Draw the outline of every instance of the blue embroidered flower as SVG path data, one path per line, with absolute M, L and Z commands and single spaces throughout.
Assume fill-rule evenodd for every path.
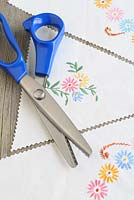
M 123 32 L 134 32 L 134 19 L 126 19 L 122 20 L 120 24 L 120 28 L 122 31 Z
M 80 92 L 73 92 L 72 95 L 72 97 L 75 102 L 79 101 L 80 103 L 82 100 L 84 95 Z
M 123 149 L 120 153 L 119 151 L 115 157 L 116 164 L 117 164 L 119 168 L 129 170 L 127 169 L 132 169 L 130 168 L 134 167 L 134 154 L 131 152 L 129 152 L 126 150 L 123 151 Z

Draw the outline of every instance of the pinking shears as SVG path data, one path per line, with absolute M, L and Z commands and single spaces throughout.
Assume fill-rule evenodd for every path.
M 6 63 L 0 60 L 0 66 L 9 73 L 16 82 L 16 83 L 20 84 L 22 88 L 29 97 L 37 109 L 40 116 L 49 133 L 54 140 L 58 148 L 63 156 L 67 162 L 71 167 L 75 167 L 77 165 L 77 161 L 74 154 L 70 144 L 70 140 L 73 143 L 88 156 L 91 154 L 91 148 L 87 142 L 69 118 L 57 103 L 52 96 L 48 93 L 47 89 L 38 83 L 35 79 L 28 75 L 28 70 L 21 51 L 13 34 L 8 23 L 3 15 L 4 14 L 0 14 L 0 21 L 2 25 L 5 35 L 7 39 L 16 53 L 17 57 L 14 61 L 10 63 Z M 63 37 L 64 33 L 64 23 L 62 19 L 58 16 L 54 14 L 50 13 L 43 13 L 32 17 L 23 22 L 24 29 L 29 32 L 33 40 L 35 47 L 36 55 L 36 59 L 35 74 L 38 76 L 43 76 L 46 81 L 49 76 L 51 70 L 54 58 L 58 47 Z M 44 41 L 39 39 L 36 35 L 36 31 L 43 26 L 47 26 L 48 25 L 55 27 L 58 31 L 57 35 L 52 39 L 48 41 Z

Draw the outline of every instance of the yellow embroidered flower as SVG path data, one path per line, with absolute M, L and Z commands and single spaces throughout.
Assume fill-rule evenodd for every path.
M 119 172 L 117 167 L 114 165 L 110 164 L 106 164 L 103 166 L 102 167 L 99 173 L 100 180 L 101 179 L 102 179 L 106 182 L 108 183 L 111 182 L 116 181 L 118 178 L 118 172 Z
M 82 74 L 79 73 L 75 74 L 75 79 L 76 77 L 79 81 L 79 86 L 80 88 L 88 86 L 89 82 L 89 78 L 87 74 Z
M 134 35 L 132 35 L 131 38 L 132 43 L 134 44 Z
M 107 8 L 111 5 L 112 1 L 113 0 L 95 0 L 95 3 L 98 8 Z

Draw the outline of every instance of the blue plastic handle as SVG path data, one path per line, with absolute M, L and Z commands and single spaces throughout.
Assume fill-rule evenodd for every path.
M 26 65 L 23 58 L 21 51 L 13 34 L 4 16 L 0 13 L 0 21 L 2 25 L 5 35 L 7 39 L 15 51 L 17 56 L 16 60 L 10 63 L 9 64 L 4 62 L 0 60 L 0 67 L 1 67 L 5 70 L 14 78 L 17 83 L 19 83 L 20 80 L 27 74 L 27 70 Z
M 35 46 L 36 52 L 36 64 L 35 71 L 36 75 L 43 76 L 47 75 L 48 77 L 49 75 L 51 70 L 54 57 L 57 49 L 63 37 L 64 33 L 64 23 L 60 17 L 54 14 L 50 13 L 43 13 L 32 17 L 25 21 L 24 21 L 23 25 L 25 29 L 25 30 L 29 31 L 33 40 Z M 44 41 L 40 40 L 36 35 L 36 31 L 41 27 L 46 25 L 51 25 L 57 28 L 58 29 L 58 33 L 54 39 L 48 41 Z

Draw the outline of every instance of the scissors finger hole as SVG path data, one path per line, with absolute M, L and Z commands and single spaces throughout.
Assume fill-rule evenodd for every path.
M 56 27 L 52 26 L 43 26 L 41 27 L 37 30 L 35 34 L 36 34 L 36 35 L 40 40 L 49 41 L 53 39 L 57 36 L 58 32 L 58 29 Z

